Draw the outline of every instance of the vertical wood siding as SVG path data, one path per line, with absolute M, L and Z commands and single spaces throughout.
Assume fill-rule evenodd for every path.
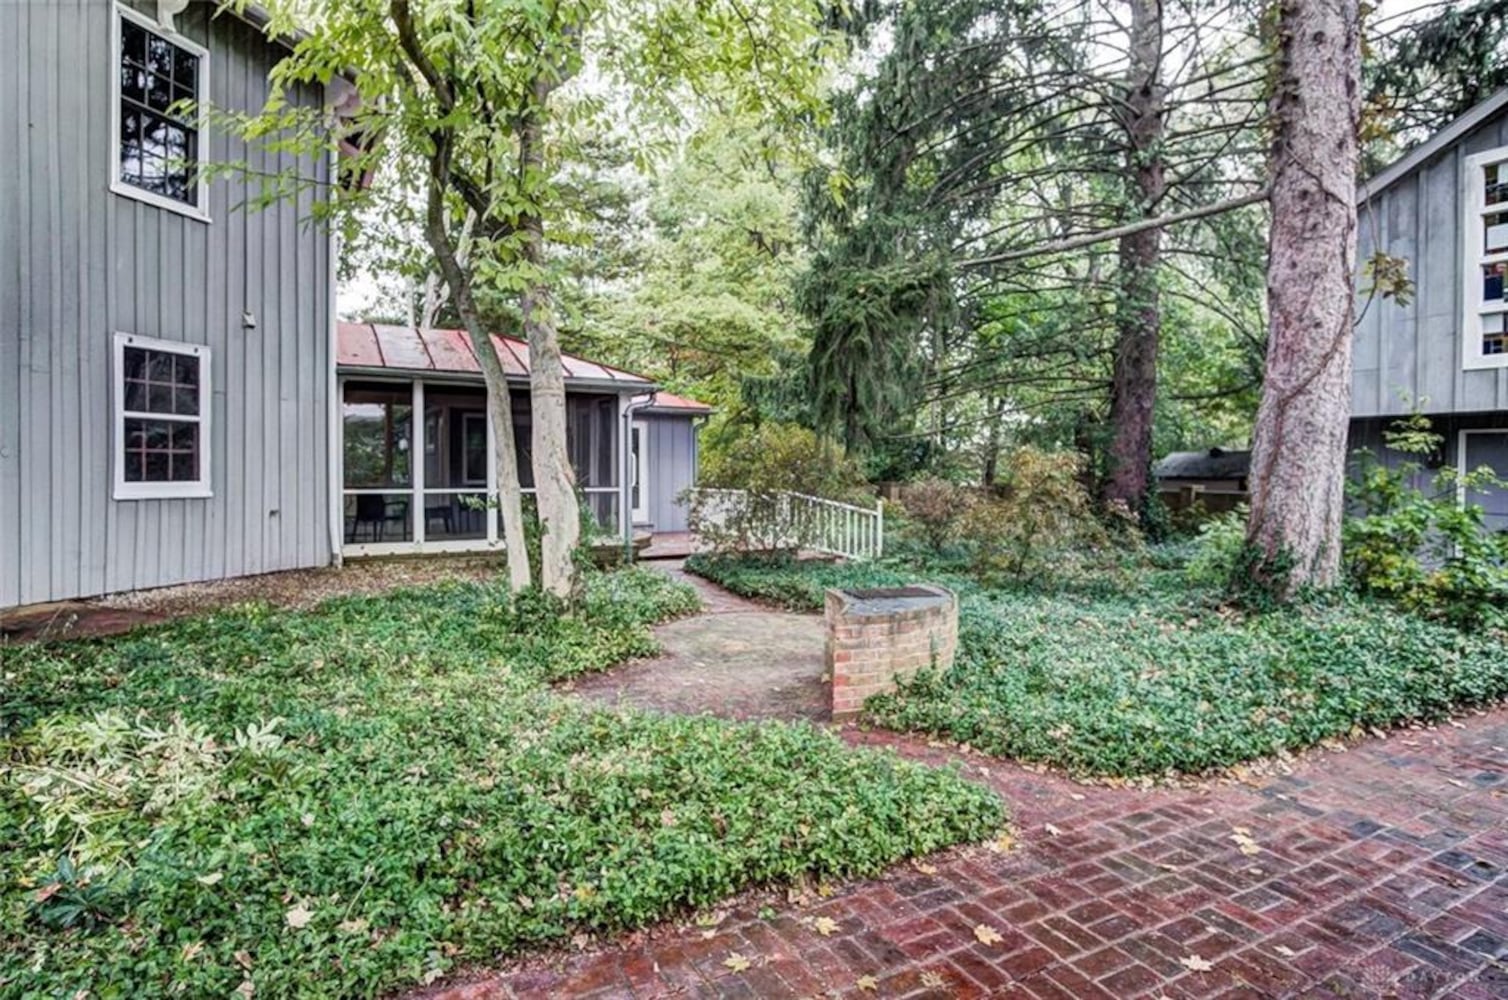
M 687 508 L 677 500 L 681 493 L 695 484 L 697 455 L 696 426 L 690 417 L 649 413 L 634 418 L 644 422 L 649 444 L 649 514 L 653 530 L 663 532 L 688 530 Z
M 1405 307 L 1390 299 L 1368 299 L 1364 278 L 1359 278 L 1358 310 L 1364 309 L 1356 331 L 1353 379 L 1353 416 L 1404 415 L 1416 407 L 1431 414 L 1469 413 L 1508 409 L 1508 368 L 1465 370 L 1462 365 L 1463 271 L 1474 263 L 1463 259 L 1461 189 L 1465 156 L 1508 144 L 1508 116 L 1506 112 L 1486 122 L 1362 206 L 1359 220 L 1358 267 L 1379 248 L 1392 255 L 1407 258 L 1416 289 L 1413 301 Z
M 308 222 L 312 193 L 260 213 L 243 209 L 241 183 L 226 179 L 210 185 L 209 224 L 114 194 L 109 190 L 113 7 L 102 0 L 31 0 L 0 5 L 0 247 L 0 440 L 0 607 L 328 563 L 328 492 L 329 240 Z M 211 352 L 210 499 L 114 500 L 112 333 L 116 331 L 207 345 Z M 180 32 L 209 49 L 210 99 L 217 107 L 256 111 L 266 94 L 265 76 L 280 54 L 250 26 L 227 15 L 211 20 L 214 4 L 194 4 L 177 19 Z M 245 160 L 246 147 L 222 134 L 209 136 L 211 161 Z M 257 152 L 252 166 L 275 170 L 289 162 Z M 305 163 L 305 171 L 325 180 L 326 164 Z M 256 329 L 243 329 L 242 310 L 255 314 Z M 312 89 L 297 98 L 315 105 L 321 96 Z

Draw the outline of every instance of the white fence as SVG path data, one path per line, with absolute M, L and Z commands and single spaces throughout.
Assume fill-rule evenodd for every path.
M 884 527 L 883 500 L 871 508 L 793 492 L 751 494 L 745 490 L 697 489 L 693 491 L 693 531 L 740 535 L 757 548 L 801 548 L 856 560 L 876 559 L 883 555 Z

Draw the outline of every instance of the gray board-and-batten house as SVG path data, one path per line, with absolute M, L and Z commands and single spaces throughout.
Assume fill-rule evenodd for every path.
M 361 339 L 337 323 L 333 237 L 309 222 L 316 194 L 336 180 L 335 163 L 252 147 L 197 118 L 175 115 L 175 102 L 188 101 L 232 112 L 257 112 L 268 95 L 267 75 L 287 49 L 262 33 L 254 6 L 243 14 L 182 0 L 35 0 L 0 5 L 0 185 L 0 608 L 181 583 L 327 565 L 347 554 L 495 549 L 496 517 L 462 501 L 490 487 L 474 453 L 491 430 L 474 416 L 482 386 L 473 358 L 444 355 L 445 332 L 384 330 L 376 364 L 342 364 L 343 337 Z M 696 475 L 695 427 L 708 408 L 664 393 L 637 376 L 567 357 L 571 451 L 584 491 L 605 531 L 684 529 L 684 511 L 674 500 Z M 296 168 L 318 184 L 262 211 L 247 211 L 241 181 L 205 176 L 209 162 L 246 162 L 254 172 Z M 350 96 L 339 78 L 328 87 L 301 86 L 288 99 L 327 110 Z M 527 385 L 527 355 L 498 339 L 518 388 Z
M 1382 448 L 1382 434 L 1392 422 L 1417 410 L 1430 417 L 1445 444 L 1430 464 L 1467 470 L 1486 465 L 1508 479 L 1508 236 L 1508 89 L 1500 90 L 1359 187 L 1358 270 L 1377 251 L 1407 259 L 1415 293 L 1407 303 L 1369 295 L 1365 274 L 1358 278 L 1358 323 L 1355 330 L 1350 437 L 1352 448 L 1369 448 L 1391 463 L 1403 458 Z M 1462 498 L 1485 506 L 1490 527 L 1508 530 L 1508 494 L 1494 490 Z

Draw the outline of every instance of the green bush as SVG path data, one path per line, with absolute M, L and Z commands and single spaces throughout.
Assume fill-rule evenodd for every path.
M 1083 458 L 1076 453 L 1046 451 L 1028 446 L 1013 449 L 1005 462 L 1005 490 L 995 498 L 973 505 L 963 519 L 962 533 L 973 542 L 974 573 L 985 581 L 1031 582 L 1061 576 L 1068 563 L 1077 563 L 1084 552 L 1107 547 L 1108 539 L 1083 481 Z
M 945 479 L 931 477 L 904 486 L 900 502 L 908 527 L 923 541 L 934 554 L 942 553 L 946 546 L 957 538 L 962 521 L 976 499 L 975 493 Z
M 1196 538 L 1185 570 L 1190 582 L 1199 587 L 1222 589 L 1230 585 L 1236 573 L 1246 547 L 1246 531 L 1248 512 L 1244 506 L 1204 521 L 1198 526 Z
M 228 996 L 248 982 L 259 996 L 367 996 L 432 979 L 459 962 L 483 962 L 581 931 L 610 931 L 676 915 L 765 880 L 873 873 L 904 855 L 982 836 L 1002 821 L 999 799 L 953 774 L 850 748 L 823 730 L 803 725 L 755 725 L 594 709 L 542 685 L 655 649 L 648 625 L 696 606 L 693 592 L 651 571 L 590 576 L 575 614 L 536 594 L 513 600 L 495 584 L 453 583 L 374 597 L 347 597 L 302 614 L 249 605 L 108 640 L 51 646 L 0 646 L 5 703 L 0 804 L 0 875 L 11 888 L 0 907 L 0 992 L 7 995 Z
M 821 527 L 793 515 L 786 494 L 794 493 L 873 506 L 873 497 L 859 469 L 836 444 L 819 438 L 813 431 L 793 424 L 767 423 L 751 429 L 728 443 L 720 452 L 710 456 L 700 478 L 700 487 L 686 493 L 689 523 L 702 539 L 720 551 L 769 551 L 798 548 L 809 543 Z
M 1481 505 L 1458 503 L 1458 491 L 1508 488 L 1487 466 L 1461 474 L 1448 468 L 1433 476 L 1429 487 L 1419 485 L 1426 473 L 1422 462 L 1410 459 L 1390 468 L 1369 451 L 1359 452 L 1354 477 L 1348 485 L 1351 499 L 1359 514 L 1345 521 L 1343 555 L 1349 578 L 1365 592 L 1396 600 L 1410 609 L 1469 627 L 1508 624 L 1508 534 L 1488 530 Z M 1417 415 L 1397 422 L 1384 436 L 1386 447 L 1405 455 L 1424 456 L 1436 451 L 1442 443 L 1427 418 Z

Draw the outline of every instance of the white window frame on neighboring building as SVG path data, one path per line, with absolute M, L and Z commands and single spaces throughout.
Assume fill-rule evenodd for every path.
M 211 478 L 212 370 L 210 349 L 206 346 L 146 337 L 125 333 L 115 333 L 113 348 L 112 385 L 113 453 L 114 474 L 113 499 L 130 500 L 172 498 L 206 498 L 212 496 Z M 125 352 L 128 347 L 195 357 L 198 361 L 197 414 L 189 415 L 125 409 Z M 132 418 L 196 424 L 198 428 L 198 478 L 191 481 L 127 481 L 125 420 Z
M 1484 204 L 1485 194 L 1484 167 L 1499 163 L 1508 174 L 1508 145 L 1468 156 L 1464 160 L 1464 175 L 1461 186 L 1463 210 L 1462 224 L 1463 244 L 1462 358 L 1464 369 L 1487 369 L 1508 367 L 1508 352 L 1490 355 L 1483 353 L 1482 316 L 1496 314 L 1508 316 L 1508 301 L 1499 307 L 1483 309 L 1482 266 L 1496 263 L 1508 263 L 1508 252 L 1484 253 L 1484 215 L 1508 213 L 1508 202 L 1491 211 Z
M 110 179 L 110 188 L 114 193 L 189 217 L 205 223 L 210 223 L 208 187 L 205 171 L 208 163 L 209 137 L 205 110 L 210 89 L 210 51 L 177 32 L 167 32 L 149 16 L 117 3 L 111 17 L 111 36 Z M 121 175 L 121 102 L 122 22 L 128 20 L 161 39 L 196 56 L 198 63 L 195 85 L 196 119 L 194 125 L 196 133 L 195 203 L 191 204 L 142 188 L 123 179 Z

